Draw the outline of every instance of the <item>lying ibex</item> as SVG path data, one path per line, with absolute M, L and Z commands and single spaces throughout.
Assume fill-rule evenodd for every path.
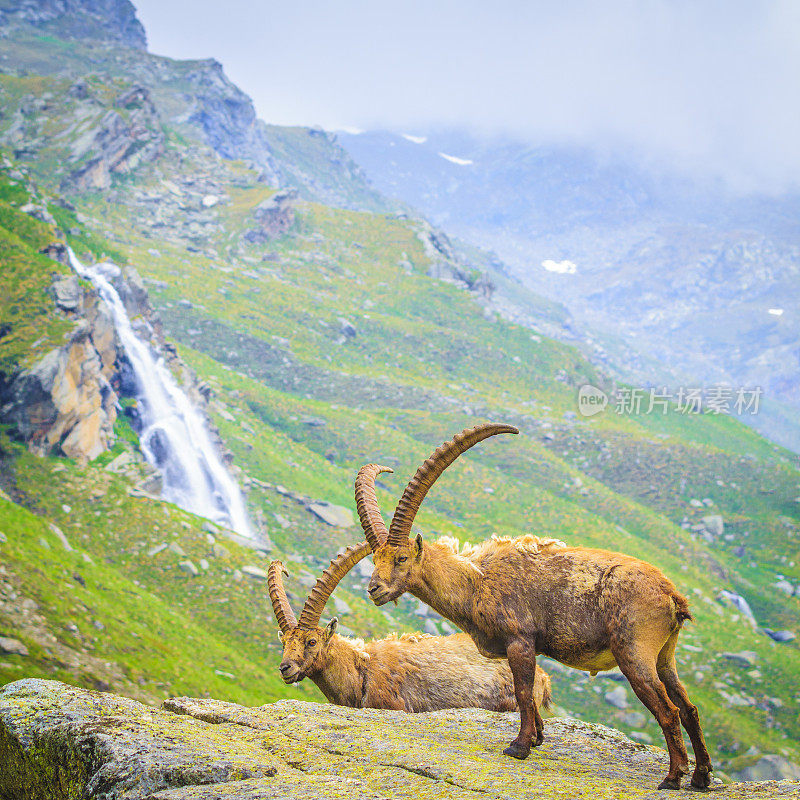
M 338 583 L 355 564 L 371 552 L 369 543 L 347 547 L 322 575 L 308 597 L 298 623 L 291 609 L 282 582 L 282 564 L 277 561 L 271 563 L 268 574 L 269 593 L 284 646 L 283 656 L 279 669 L 285 683 L 293 683 L 308 677 L 317 685 L 329 701 L 339 705 L 359 708 L 368 707 L 420 712 L 449 708 L 478 707 L 496 711 L 516 710 L 512 676 L 506 660 L 490 660 L 481 656 L 469 636 L 462 633 L 445 636 L 406 634 L 368 642 L 341 637 L 336 633 L 337 621 L 335 617 L 324 629 L 318 625 L 325 604 Z M 538 666 L 533 689 L 537 702 L 549 707 L 551 696 L 549 676 Z
M 689 767 L 680 728 L 681 721 L 689 734 L 697 762 L 690 784 L 705 789 L 710 783 L 712 768 L 695 707 L 690 701 L 676 671 L 675 650 L 682 623 L 691 618 L 687 601 L 658 569 L 638 559 L 617 553 L 581 547 L 539 549 L 531 546 L 530 537 L 492 540 L 459 552 L 448 542 L 425 543 L 420 535 L 409 541 L 413 519 L 432 484 L 461 453 L 492 434 L 519 432 L 513 426 L 490 424 L 468 429 L 437 449 L 421 466 L 404 491 L 387 532 L 378 507 L 374 484 L 376 474 L 392 470 L 373 464 L 361 468 L 354 491 L 360 520 L 373 551 L 375 568 L 367 591 L 379 607 L 408 591 L 469 633 L 484 656 L 507 657 L 513 674 L 516 698 L 521 712 L 521 731 L 503 752 L 523 760 L 543 739 L 543 725 L 532 690 L 537 653 L 591 673 L 619 666 L 642 703 L 650 710 L 663 730 L 670 757 L 670 769 L 660 788 L 678 788 Z

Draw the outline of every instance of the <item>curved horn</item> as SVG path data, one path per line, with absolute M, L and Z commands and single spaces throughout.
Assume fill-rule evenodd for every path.
M 351 545 L 332 561 L 329 567 L 324 571 L 311 591 L 301 612 L 298 624 L 299 627 L 312 628 L 317 626 L 327 601 L 338 584 L 352 567 L 372 552 L 371 544 L 365 541 L 357 545 Z
M 397 506 L 390 525 L 388 537 L 389 544 L 396 546 L 408 539 L 415 516 L 429 489 L 447 467 L 455 461 L 458 456 L 479 442 L 491 436 L 502 433 L 519 433 L 518 429 L 510 425 L 504 424 L 487 423 L 466 429 L 447 442 L 438 447 L 420 467 L 407 486 Z
M 369 464 L 362 467 L 359 471 L 355 483 L 355 496 L 357 512 L 367 540 L 373 551 L 386 541 L 388 532 L 380 512 L 375 489 L 375 477 L 381 473 L 393 473 L 391 468 L 374 464 Z
M 281 561 L 272 561 L 268 570 L 268 590 L 274 613 L 282 634 L 298 626 L 297 621 L 289 603 L 284 587 L 281 573 L 286 572 Z

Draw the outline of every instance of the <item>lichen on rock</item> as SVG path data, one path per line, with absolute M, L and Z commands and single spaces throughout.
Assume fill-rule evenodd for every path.
M 222 701 L 173 698 L 157 710 L 128 699 L 38 679 L 28 679 L 5 685 L 0 692 L 0 797 L 55 800 L 100 797 L 110 800 L 226 800 L 237 798 L 443 798 L 664 798 L 676 795 L 655 789 L 666 766 L 667 754 L 655 747 L 634 743 L 617 730 L 568 719 L 547 720 L 545 743 L 523 763 L 504 757 L 501 749 L 519 724 L 514 716 L 469 708 L 414 715 L 375 709 L 354 709 L 289 700 L 250 709 Z M 798 781 L 766 781 L 746 784 L 715 784 L 710 792 L 719 798 L 795 798 L 800 788 Z

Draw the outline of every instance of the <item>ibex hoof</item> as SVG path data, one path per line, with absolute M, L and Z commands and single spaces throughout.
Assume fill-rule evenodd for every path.
M 658 789 L 661 790 L 663 789 L 678 790 L 680 789 L 680 777 L 676 778 L 666 778 L 659 784 Z
M 523 760 L 527 758 L 530 752 L 530 747 L 524 747 L 515 743 L 511 743 L 504 751 L 505 754 L 521 760 Z
M 706 767 L 697 767 L 694 771 L 691 779 L 690 786 L 693 789 L 699 791 L 704 791 L 711 785 L 712 775 L 712 766 Z

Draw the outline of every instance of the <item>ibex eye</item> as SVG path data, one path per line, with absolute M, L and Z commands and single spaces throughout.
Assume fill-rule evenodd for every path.
M 397 562 L 400 563 L 404 562 L 408 560 L 407 556 L 401 556 L 397 558 Z
M 311 647 L 315 646 L 317 644 L 317 640 L 313 640 L 313 639 L 308 642 L 308 646 Z

